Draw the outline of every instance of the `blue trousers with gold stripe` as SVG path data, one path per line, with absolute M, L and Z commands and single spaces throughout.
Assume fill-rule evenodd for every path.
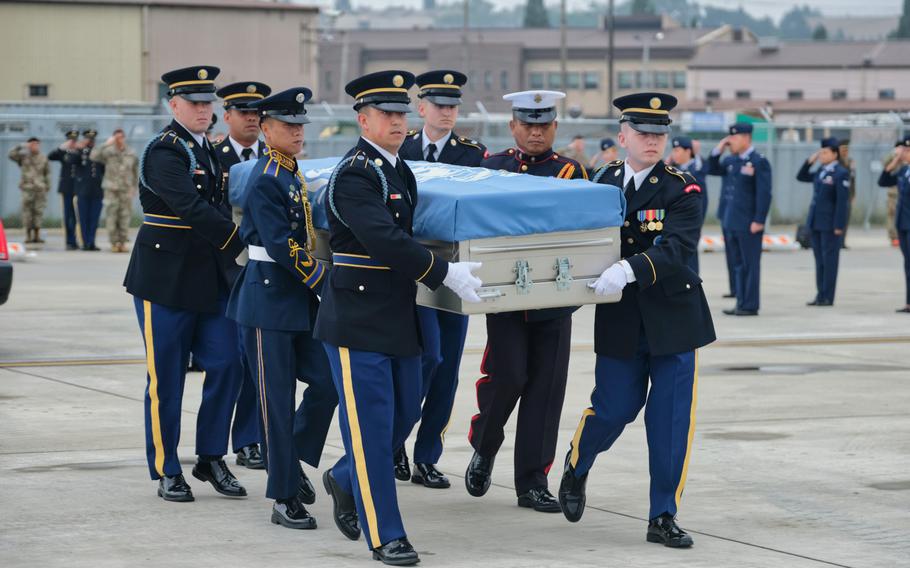
M 236 324 L 223 315 L 227 299 L 221 298 L 219 312 L 210 314 L 172 308 L 134 297 L 135 308 L 145 344 L 147 368 L 147 386 L 145 396 L 145 421 L 147 456 L 151 479 L 175 475 L 182 472 L 177 453 L 180 435 L 182 399 L 190 350 L 205 372 L 196 430 L 196 454 L 203 456 L 222 456 L 226 453 L 232 414 L 241 378 L 241 367 Z
M 413 458 L 415 463 L 436 464 L 442 455 L 444 438 L 451 416 L 458 383 L 458 374 L 468 326 L 468 316 L 448 312 L 418 305 L 417 309 L 421 328 L 424 351 L 422 357 L 422 388 L 423 404 L 421 418 L 415 442 Z
M 354 496 L 360 521 L 369 548 L 373 549 L 389 542 L 406 536 L 397 501 L 396 484 L 393 472 L 393 449 L 403 444 L 420 415 L 421 386 L 420 369 L 420 357 L 395 357 L 381 353 L 353 350 L 324 343 L 339 398 L 339 422 L 346 453 L 332 469 L 332 474 L 341 488 Z
M 647 340 L 642 336 L 638 353 L 632 359 L 618 359 L 598 355 L 595 368 L 596 385 L 591 397 L 592 406 L 585 410 L 573 439 L 570 460 L 579 476 L 589 471 L 598 453 L 608 450 L 620 435 L 626 425 L 634 421 L 641 409 L 645 406 L 645 422 L 649 452 L 650 486 L 650 519 L 667 512 L 675 517 L 685 484 L 694 431 L 697 381 L 697 352 L 687 352 L 671 355 L 653 356 L 648 353 Z
M 286 499 L 296 495 L 300 479 L 300 459 L 317 468 L 338 399 L 327 359 L 321 343 L 313 339 L 309 331 L 294 332 L 242 327 L 244 350 L 248 365 L 256 375 L 257 391 L 263 437 L 263 452 L 268 473 L 266 496 L 272 499 Z M 298 380 L 308 384 L 299 407 L 295 408 L 296 384 Z

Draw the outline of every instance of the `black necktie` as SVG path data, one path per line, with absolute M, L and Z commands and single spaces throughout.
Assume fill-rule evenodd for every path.
M 430 143 L 427 147 L 428 151 L 427 156 L 427 160 L 425 161 L 431 162 L 435 162 L 437 161 L 435 153 L 437 149 L 435 143 Z
M 252 148 L 245 148 L 241 151 L 242 161 L 248 161 L 251 157 L 253 151 Z
M 635 193 L 636 189 L 635 188 L 635 180 L 633 175 L 629 180 L 625 187 L 624 192 L 627 203 Z

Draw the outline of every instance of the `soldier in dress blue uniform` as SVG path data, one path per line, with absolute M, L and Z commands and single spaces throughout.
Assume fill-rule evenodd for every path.
M 100 248 L 96 246 L 95 239 L 103 204 L 104 191 L 101 186 L 104 174 L 104 164 L 92 161 L 89 157 L 97 136 L 97 131 L 93 129 L 88 129 L 82 132 L 83 140 L 78 146 L 79 152 L 75 167 L 74 186 L 74 193 L 77 199 L 78 217 L 81 238 L 83 243 L 82 250 L 99 252 Z
M 559 504 L 548 489 L 547 475 L 555 455 L 559 423 L 566 386 L 570 350 L 572 315 L 577 307 L 488 314 L 486 318 L 488 341 L 481 368 L 482 377 L 476 383 L 478 412 L 471 420 L 469 440 L 475 451 L 466 472 L 465 481 L 468 492 L 475 497 L 483 496 L 489 488 L 495 458 L 504 440 L 504 426 L 520 399 L 515 446 L 515 484 L 519 506 L 542 512 L 559 512 Z M 557 130 L 556 101 L 565 97 L 564 93 L 553 91 L 524 91 L 503 96 L 513 104 L 510 127 L 517 146 L 486 158 L 481 165 L 487 168 L 564 179 L 588 179 L 584 166 L 573 159 L 554 153 L 552 146 Z
M 669 112 L 678 103 L 675 97 L 661 93 L 638 93 L 617 98 L 612 102 L 620 111 L 620 144 L 627 150 L 627 161 L 616 161 L 595 172 L 593 181 L 625 187 L 627 215 L 621 231 L 621 260 L 606 269 L 592 286 L 597 295 L 623 294 L 619 303 L 598 304 L 595 319 L 596 381 L 589 408 L 584 411 L 568 452 L 559 493 L 560 506 L 569 521 L 578 522 L 585 508 L 587 477 L 597 454 L 607 450 L 644 407 L 649 454 L 650 486 L 650 520 L 645 539 L 671 547 L 691 547 L 693 539 L 675 523 L 675 518 L 685 484 L 694 433 L 698 360 L 697 349 L 714 341 L 715 331 L 700 279 L 689 267 L 689 258 L 694 254 L 703 212 L 701 196 L 703 189 L 691 175 L 661 163 L 671 123 Z
M 222 460 L 227 448 L 232 413 L 242 379 L 237 325 L 224 315 L 231 281 L 226 269 L 244 248 L 226 203 L 220 164 L 204 135 L 212 118 L 212 102 L 216 100 L 214 80 L 220 69 L 210 66 L 195 66 L 172 71 L 162 75 L 174 120 L 150 141 L 141 155 L 139 194 L 145 219 L 138 233 L 124 283 L 134 302 L 145 344 L 148 373 L 145 401 L 147 458 L 152 479 L 159 479 L 158 495 L 168 501 L 193 501 L 192 491 L 183 476 L 177 453 L 185 376 L 190 350 L 206 372 L 196 428 L 196 451 L 199 459 L 192 472 L 196 478 L 212 483 L 216 491 L 230 497 L 246 497 L 246 492 Z
M 215 152 L 221 164 L 224 188 L 229 188 L 229 171 L 232 166 L 243 161 L 260 159 L 265 151 L 265 143 L 260 140 L 259 113 L 254 109 L 248 108 L 248 104 L 262 100 L 271 93 L 271 88 L 261 82 L 247 81 L 225 85 L 215 93 L 224 101 L 224 120 L 229 128 L 228 134 L 221 143 L 214 145 Z M 232 449 L 236 456 L 235 462 L 250 469 L 265 469 L 259 445 L 262 439 L 256 400 L 257 387 L 250 368 L 246 365 L 247 357 L 242 357 L 243 367 L 243 379 L 235 410 L 231 434 Z M 233 219 L 239 226 L 242 215 L 237 214 L 237 207 L 233 207 Z M 230 269 L 238 275 L 241 267 L 235 264 Z M 240 346 L 243 351 L 242 340 Z
M 695 152 L 692 139 L 685 136 L 680 136 L 672 138 L 671 145 L 670 164 L 679 170 L 690 174 L 702 188 L 700 195 L 702 202 L 702 227 L 708 210 L 708 199 L 706 179 L 707 173 L 707 166 L 700 156 Z M 691 256 L 690 266 L 697 275 L 699 271 L 698 250 L 696 246 L 696 253 Z M 699 242 L 701 237 L 701 227 L 699 233 Z
M 423 345 L 422 366 L 423 394 L 423 408 L 414 448 L 414 470 L 412 476 L 408 463 L 407 453 L 403 444 L 395 453 L 395 473 L 397 479 L 417 483 L 432 488 L 449 488 L 449 479 L 435 467 L 442 454 L 444 437 L 451 416 L 458 380 L 459 367 L 468 327 L 468 316 L 422 306 L 418 306 Z M 424 122 L 423 129 L 410 131 L 399 152 L 399 156 L 408 160 L 421 160 L 475 167 L 480 165 L 486 153 L 486 148 L 475 140 L 460 136 L 454 132 L 461 102 L 462 89 L 468 78 L 462 73 L 451 70 L 435 70 L 417 76 L 418 98 L 418 111 Z
M 316 522 L 303 505 L 315 502 L 315 491 L 300 466 L 298 458 L 317 468 L 338 399 L 333 385 L 327 357 L 321 343 L 311 337 L 319 303 L 318 294 L 325 280 L 326 267 L 311 255 L 316 243 L 312 211 L 295 156 L 302 148 L 307 117 L 304 103 L 311 98 L 311 90 L 298 86 L 250 104 L 247 108 L 259 114 L 269 150 L 258 160 L 248 184 L 240 233 L 249 250 L 249 261 L 234 286 L 227 308 L 228 316 L 240 325 L 248 368 L 255 369 L 264 448 L 268 472 L 267 497 L 275 500 L 271 522 L 295 529 L 315 529 Z M 309 384 L 299 408 L 295 413 L 296 383 L 298 379 Z
M 408 91 L 415 77 L 406 71 L 379 71 L 348 82 L 346 92 L 354 98 L 361 138 L 334 170 L 327 189 L 326 207 L 334 265 L 324 286 L 314 335 L 325 343 L 339 400 L 339 422 L 346 454 L 323 475 L 323 481 L 334 502 L 333 516 L 337 526 L 347 538 L 358 539 L 362 522 L 373 558 L 392 565 L 415 565 L 420 560 L 407 538 L 398 508 L 393 467 L 393 450 L 401 445 L 420 416 L 421 385 L 420 372 L 421 337 L 416 308 L 417 282 L 434 289 L 444 284 L 466 301 L 480 302 L 475 290 L 482 284 L 472 273 L 480 263 L 448 263 L 437 258 L 412 237 L 413 218 L 418 199 L 415 177 L 397 153 L 407 134 Z
M 76 234 L 76 226 L 77 222 L 75 212 L 74 195 L 75 172 L 77 163 L 80 159 L 80 154 L 76 147 L 76 142 L 79 136 L 79 132 L 76 128 L 66 132 L 66 142 L 48 154 L 48 159 L 62 163 L 58 185 L 58 190 L 63 200 L 63 221 L 65 233 L 66 250 L 79 250 Z
M 907 135 L 896 144 L 894 156 L 881 173 L 878 183 L 880 187 L 892 187 L 896 185 L 898 189 L 898 198 L 896 210 L 895 225 L 898 236 L 899 245 L 904 259 L 904 270 L 906 290 L 906 305 L 896 311 L 902 313 L 910 313 L 910 135 Z
M 747 123 L 735 123 L 730 127 L 728 136 L 721 140 L 710 156 L 708 174 L 723 176 L 721 195 L 724 207 L 722 225 L 725 232 L 725 247 L 729 248 L 732 256 L 736 303 L 735 308 L 724 310 L 726 315 L 753 316 L 758 314 L 760 303 L 760 265 L 765 222 L 770 208 L 772 189 L 771 166 L 767 159 L 756 151 L 752 143 L 752 125 Z M 722 158 L 725 149 L 730 149 L 731 155 Z
M 833 306 L 840 252 L 848 221 L 851 177 L 850 171 L 840 163 L 839 156 L 840 141 L 832 137 L 821 140 L 821 149 L 806 160 L 795 177 L 799 181 L 813 183 L 813 195 L 806 223 L 812 232 L 812 246 L 815 259 L 817 294 L 807 305 L 812 306 Z M 810 171 L 816 161 L 820 161 L 821 167 L 815 172 Z

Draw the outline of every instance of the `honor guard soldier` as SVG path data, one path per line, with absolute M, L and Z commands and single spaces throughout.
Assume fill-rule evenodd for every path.
M 79 250 L 76 234 L 76 219 L 74 199 L 74 191 L 75 169 L 79 154 L 76 148 L 76 143 L 80 132 L 76 129 L 72 129 L 66 132 L 66 141 L 60 146 L 48 154 L 48 160 L 59 161 L 61 165 L 60 175 L 58 185 L 58 191 L 61 195 L 63 200 L 63 221 L 65 233 L 66 250 Z
M 295 529 L 315 529 L 316 521 L 303 506 L 315 501 L 315 490 L 301 469 L 299 459 L 317 468 L 338 399 L 324 348 L 311 336 L 319 301 L 317 294 L 325 281 L 326 267 L 311 255 L 315 245 L 315 232 L 305 184 L 294 157 L 302 147 L 307 120 L 305 106 L 312 94 L 306 87 L 296 87 L 250 104 L 248 108 L 260 116 L 269 150 L 258 159 L 248 184 L 240 233 L 249 250 L 249 261 L 234 286 L 227 310 L 228 316 L 241 326 L 247 368 L 255 369 L 268 477 L 266 496 L 275 500 L 271 522 Z M 297 379 L 309 383 L 299 408 L 295 410 Z
M 701 227 L 704 223 L 708 208 L 708 200 L 706 179 L 707 173 L 707 165 L 694 150 L 692 138 L 683 136 L 673 137 L 671 143 L 670 164 L 682 172 L 688 173 L 692 176 L 702 189 L 700 195 L 702 202 L 702 216 L 697 243 L 701 237 Z M 691 256 L 690 266 L 697 275 L 699 272 L 698 249 L 696 245 L 696 252 Z
M 878 183 L 880 187 L 898 186 L 898 198 L 896 206 L 895 228 L 897 232 L 900 249 L 902 253 L 906 290 L 906 305 L 896 311 L 902 313 L 910 313 L 910 134 L 896 144 L 894 156 L 881 173 Z
M 813 195 L 806 224 L 812 232 L 812 244 L 815 260 L 817 295 L 806 305 L 813 306 L 833 306 L 840 252 L 849 214 L 849 207 L 851 176 L 849 170 L 841 164 L 839 159 L 840 143 L 836 138 L 826 138 L 821 141 L 821 149 L 806 160 L 795 177 L 798 181 L 813 183 Z M 822 166 L 815 172 L 809 171 L 817 160 Z
M 592 286 L 597 295 L 622 295 L 618 303 L 597 304 L 595 320 L 595 384 L 590 407 L 584 411 L 568 452 L 559 493 L 560 505 L 568 521 L 577 522 L 584 511 L 587 476 L 598 453 L 608 450 L 644 406 L 649 455 L 650 483 L 650 508 L 647 541 L 674 547 L 691 547 L 693 539 L 676 525 L 675 518 L 685 484 L 694 433 L 698 359 L 696 349 L 715 341 L 715 331 L 700 279 L 689 267 L 689 258 L 695 251 L 702 216 L 701 187 L 692 176 L 662 163 L 671 121 L 669 113 L 677 103 L 676 97 L 660 93 L 638 93 L 617 98 L 612 102 L 621 112 L 619 142 L 627 150 L 626 162 L 616 161 L 595 172 L 593 181 L 625 187 L 627 217 L 620 231 L 622 260 L 607 268 Z
M 100 248 L 96 246 L 95 240 L 103 204 L 104 191 L 102 185 L 105 169 L 102 163 L 91 160 L 90 155 L 94 148 L 97 131 L 93 129 L 88 129 L 82 132 L 83 139 L 77 146 L 79 153 L 75 168 L 74 189 L 77 203 L 79 228 L 83 244 L 82 250 L 99 252 Z
M 422 413 L 414 447 L 414 471 L 412 476 L 408 463 L 407 453 L 403 445 L 395 451 L 395 474 L 397 479 L 416 483 L 431 488 L 449 488 L 449 479 L 435 467 L 442 454 L 444 437 L 452 412 L 458 381 L 459 368 L 467 332 L 468 316 L 422 306 L 417 306 L 423 344 L 422 366 L 423 394 Z M 486 148 L 475 140 L 459 136 L 454 130 L 462 100 L 462 88 L 468 79 L 463 73 L 449 70 L 436 70 L 416 76 L 418 91 L 418 112 L 425 122 L 422 129 L 409 132 L 399 152 L 401 158 L 409 160 L 422 160 L 474 167 L 479 166 L 486 153 Z
M 228 136 L 213 147 L 222 167 L 223 186 L 227 192 L 229 180 L 229 170 L 235 164 L 249 160 L 259 160 L 266 151 L 265 143 L 260 140 L 260 124 L 259 113 L 254 109 L 249 108 L 248 104 L 260 101 L 271 94 L 271 88 L 262 83 L 249 81 L 230 84 L 219 89 L 215 94 L 224 101 L 224 120 L 229 128 Z M 235 462 L 250 469 L 265 469 L 259 445 L 262 439 L 257 408 L 256 382 L 247 363 L 248 357 L 243 356 L 243 378 L 235 409 L 231 435 L 232 449 L 236 456 Z M 232 218 L 237 225 L 241 226 L 242 210 L 238 207 L 232 207 Z M 233 270 L 239 274 L 239 266 Z M 241 352 L 244 346 L 241 340 Z
M 421 339 L 415 301 L 418 282 L 434 290 L 443 283 L 466 301 L 480 302 L 475 290 L 482 284 L 472 273 L 480 263 L 448 263 L 436 257 L 412 237 L 412 223 L 418 200 L 416 180 L 398 153 L 407 133 L 406 113 L 410 112 L 408 90 L 414 83 L 414 75 L 404 71 L 380 71 L 355 79 L 346 85 L 346 92 L 354 98 L 361 138 L 335 169 L 329 181 L 325 203 L 334 265 L 322 290 L 322 300 L 314 335 L 325 343 L 339 400 L 339 422 L 346 454 L 323 475 L 323 481 L 334 502 L 333 515 L 337 526 L 349 539 L 359 539 L 361 522 L 374 559 L 393 565 L 413 565 L 420 560 L 407 538 L 398 508 L 393 467 L 393 450 L 403 444 L 420 415 L 421 388 L 420 367 Z
M 224 315 L 231 282 L 224 270 L 244 249 L 226 203 L 219 161 L 204 135 L 212 116 L 212 102 L 216 100 L 214 80 L 220 70 L 213 66 L 194 66 L 169 72 L 162 75 L 174 120 L 148 143 L 141 155 L 139 194 L 145 219 L 137 235 L 124 283 L 134 302 L 145 344 L 148 374 L 145 401 L 147 459 L 152 479 L 159 479 L 158 495 L 169 501 L 193 501 L 193 495 L 184 478 L 177 453 L 185 376 L 190 350 L 206 372 L 196 428 L 196 452 L 199 458 L 192 475 L 201 480 L 211 482 L 217 492 L 230 497 L 244 497 L 246 492 L 222 460 L 227 448 L 231 418 L 242 376 L 236 324 Z
M 730 127 L 728 136 L 722 139 L 712 151 L 709 160 L 708 175 L 723 176 L 721 194 L 723 212 L 722 226 L 725 238 L 725 248 L 729 249 L 733 266 L 736 304 L 735 308 L 723 310 L 726 315 L 747 316 L 758 315 L 760 300 L 760 265 L 765 223 L 770 207 L 772 192 L 771 166 L 767 159 L 756 151 L 752 143 L 752 125 L 748 123 L 735 123 Z M 723 157 L 724 149 L 729 149 L 730 155 Z
M 471 420 L 469 440 L 475 451 L 465 475 L 466 488 L 471 495 L 481 497 L 487 492 L 496 455 L 504 439 L 504 426 L 520 398 L 515 446 L 514 477 L 519 506 L 542 512 L 559 512 L 559 504 L 548 489 L 547 475 L 555 455 L 559 423 L 566 386 L 569 358 L 573 307 L 489 314 L 486 318 L 488 341 L 481 368 L 484 375 L 476 384 L 479 411 Z M 526 91 L 504 95 L 504 99 L 512 103 L 513 117 L 509 124 L 517 146 L 486 158 L 482 163 L 485 168 L 563 179 L 588 179 L 584 166 L 551 150 L 557 129 L 556 100 L 566 97 L 564 93 L 552 91 Z

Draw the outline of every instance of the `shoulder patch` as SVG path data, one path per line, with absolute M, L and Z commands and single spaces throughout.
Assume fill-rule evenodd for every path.
M 682 189 L 685 194 L 694 193 L 701 193 L 702 189 L 700 185 L 696 183 L 692 183 L 687 185 Z

